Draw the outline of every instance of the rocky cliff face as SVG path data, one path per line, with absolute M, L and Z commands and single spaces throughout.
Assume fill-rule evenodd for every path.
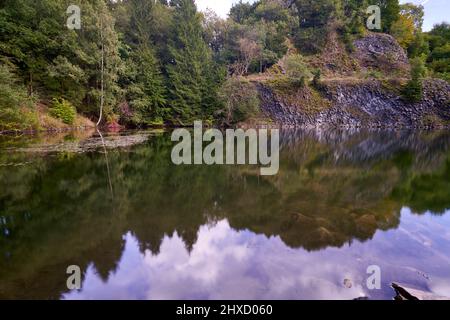
M 342 127 L 393 128 L 397 127 L 420 128 L 429 128 L 450 127 L 450 84 L 442 80 L 431 79 L 424 81 L 424 89 L 423 100 L 418 103 L 410 103 L 403 100 L 396 89 L 379 80 L 355 81 L 330 81 L 323 83 L 319 92 L 323 101 L 322 105 L 329 105 L 325 109 L 316 111 L 306 103 L 315 103 L 307 100 L 293 103 L 288 102 L 267 84 L 259 83 L 257 85 L 260 95 L 261 109 L 264 114 L 278 124 L 290 127 L 315 127 L 319 126 Z
M 377 70 L 387 75 L 408 76 L 410 68 L 407 54 L 394 38 L 390 34 L 370 33 L 368 35 L 355 41 L 354 42 L 355 51 L 352 56 L 356 59 L 361 70 L 366 72 L 372 70 Z
M 363 128 L 429 128 L 450 127 L 450 84 L 442 80 L 434 79 L 425 80 L 423 84 L 424 89 L 422 102 L 410 103 L 402 99 L 400 89 L 409 77 L 410 67 L 407 54 L 392 36 L 386 34 L 369 32 L 366 36 L 354 41 L 354 50 L 351 54 L 344 48 L 336 33 L 331 33 L 327 48 L 321 56 L 307 59 L 311 69 L 320 69 L 325 80 L 321 83 L 319 89 L 308 86 L 301 88 L 295 88 L 284 80 L 277 79 L 255 82 L 260 94 L 261 109 L 264 114 L 278 124 L 289 127 L 315 127 L 319 126 Z M 366 80 L 367 76 L 374 79 Z

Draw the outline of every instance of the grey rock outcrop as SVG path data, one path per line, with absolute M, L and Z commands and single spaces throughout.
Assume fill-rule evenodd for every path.
M 315 127 L 326 126 L 330 127 L 401 128 L 425 128 L 446 127 L 450 126 L 450 84 L 442 80 L 430 79 L 423 82 L 424 91 L 422 101 L 418 103 L 411 103 L 404 101 L 398 93 L 385 87 L 380 81 L 375 80 L 353 83 L 335 81 L 322 84 L 321 93 L 324 99 L 330 101 L 330 108 L 316 113 L 305 112 L 306 108 L 301 107 L 301 101 L 295 106 L 288 105 L 280 100 L 270 87 L 261 83 L 257 84 L 261 102 L 261 109 L 263 113 L 281 126 L 296 127 Z
M 400 74 L 407 74 L 409 70 L 409 62 L 408 57 L 405 51 L 391 35 L 379 33 L 370 33 L 370 34 L 360 39 L 355 40 L 354 43 L 355 51 L 353 55 L 359 63 L 361 68 L 367 70 L 379 70 L 385 73 L 390 73 L 394 71 Z

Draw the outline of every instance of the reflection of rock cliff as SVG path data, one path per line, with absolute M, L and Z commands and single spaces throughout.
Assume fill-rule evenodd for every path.
M 123 250 L 123 235 L 130 231 L 139 239 L 142 250 L 159 251 L 163 237 L 178 232 L 189 250 L 196 242 L 199 227 L 226 218 L 233 228 L 250 230 L 256 233 L 278 236 L 289 246 L 316 250 L 330 246 L 341 246 L 356 239 L 369 240 L 377 230 L 385 230 L 398 227 L 400 208 L 405 205 L 424 213 L 426 209 L 439 213 L 450 206 L 450 160 L 449 156 L 450 136 L 445 132 L 423 133 L 377 132 L 283 131 L 282 136 L 281 166 L 280 174 L 274 177 L 259 177 L 257 167 L 175 167 L 170 162 L 171 143 L 168 136 L 152 137 L 147 144 L 131 147 L 124 152 L 112 149 L 109 153 L 110 168 L 114 192 L 112 196 L 108 186 L 104 155 L 91 153 L 54 156 L 49 159 L 17 154 L 15 161 L 22 162 L 33 160 L 33 164 L 16 167 L 0 167 L 0 180 L 10 187 L 0 189 L 0 297 L 25 297 L 13 294 L 18 282 L 28 288 L 27 297 L 58 297 L 65 289 L 64 269 L 71 264 L 78 264 L 85 270 L 92 263 L 105 280 L 116 267 Z M 12 156 L 0 155 L 11 161 Z

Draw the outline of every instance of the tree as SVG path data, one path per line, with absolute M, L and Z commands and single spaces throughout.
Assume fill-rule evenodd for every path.
M 388 32 L 390 31 L 393 24 L 398 20 L 400 13 L 400 7 L 399 0 L 376 0 L 374 4 L 378 5 L 381 9 L 382 28 L 384 32 Z
M 425 36 L 426 40 L 428 43 L 430 52 L 427 61 L 430 68 L 434 73 L 434 75 L 450 82 L 450 24 L 446 23 L 442 23 L 434 26 L 432 30 Z
M 411 58 L 429 54 L 429 49 L 422 31 L 422 27 L 424 18 L 424 7 L 420 5 L 415 5 L 411 3 L 407 3 L 400 6 L 400 15 L 398 20 L 391 26 L 391 33 L 408 52 L 408 56 Z
M 367 0 L 343 0 L 341 6 L 338 6 L 338 17 L 342 22 L 343 26 L 341 27 L 345 33 L 350 34 L 361 34 L 364 32 L 366 24 L 365 22 L 366 14 L 367 9 L 369 4 Z
M 224 48 L 225 42 L 224 36 L 225 36 L 226 21 L 221 18 L 212 10 L 208 9 L 203 15 L 204 38 L 206 42 L 211 49 L 213 53 L 216 60 L 221 60 L 221 54 Z
M 106 116 L 114 117 L 116 112 L 117 98 L 121 93 L 118 84 L 118 75 L 119 71 L 122 67 L 122 62 L 119 57 L 118 50 L 119 43 L 117 34 L 115 31 L 115 21 L 111 14 L 104 0 L 98 0 L 94 5 L 92 14 L 96 16 L 95 23 L 95 28 L 92 32 L 96 32 L 95 42 L 94 43 L 95 47 L 90 47 L 94 50 L 93 55 L 96 60 L 97 73 L 93 69 L 92 76 L 92 80 L 98 83 L 91 85 L 94 89 L 89 93 L 95 102 L 94 106 L 99 104 L 101 107 L 100 114 L 105 113 Z
M 400 15 L 400 16 L 392 25 L 390 31 L 391 35 L 392 35 L 396 38 L 398 42 L 404 49 L 408 49 L 413 42 L 415 38 L 414 22 L 412 18 L 408 16 L 404 15 Z
M 326 43 L 328 35 L 328 26 L 331 22 L 337 11 L 336 2 L 332 0 L 296 0 L 295 2 L 299 18 L 299 29 L 295 40 L 297 47 L 305 53 L 318 53 L 322 51 Z
M 303 86 L 306 82 L 312 75 L 309 69 L 302 56 L 298 54 L 293 54 L 295 55 L 290 55 L 285 59 L 284 63 L 286 71 L 286 75 L 288 76 L 292 83 L 299 87 Z
M 240 38 L 238 41 L 239 47 L 240 57 L 238 61 L 235 65 L 234 73 L 241 76 L 248 73 L 248 69 L 253 60 L 260 56 L 262 50 L 258 43 L 254 40 L 250 38 Z
M 0 12 L 0 41 L 2 45 L 0 48 L 0 54 L 10 58 L 13 63 L 18 66 L 18 70 L 22 77 L 27 79 L 28 91 L 29 96 L 33 95 L 36 83 L 42 82 L 45 78 L 46 72 L 46 68 L 51 61 L 58 56 L 58 50 L 61 46 L 61 43 L 67 43 L 63 40 L 66 31 L 61 28 L 62 20 L 62 16 L 66 9 L 63 6 L 63 1 L 51 2 L 47 0 L 28 1 L 24 0 L 4 0 Z
M 221 113 L 223 118 L 222 122 L 227 125 L 230 125 L 245 120 L 258 113 L 259 104 L 258 93 L 254 85 L 243 78 L 235 76 L 231 76 L 222 86 L 219 93 L 221 98 L 224 102 L 224 108 Z
M 117 35 L 114 29 L 114 21 L 105 0 L 80 0 L 79 4 L 83 9 L 83 21 L 81 30 L 70 30 L 65 27 L 67 19 L 67 0 L 38 0 L 34 1 L 20 0 L 4 0 L 0 8 L 0 55 L 7 57 L 17 67 L 18 73 L 27 84 L 29 96 L 34 95 L 38 89 L 41 98 L 66 97 L 77 107 L 78 111 L 97 116 L 100 102 L 101 63 L 102 43 L 104 47 L 104 65 L 105 104 L 106 112 L 114 112 L 115 99 L 119 92 L 117 85 L 117 73 L 121 66 L 118 54 L 118 46 Z M 102 20 L 103 27 L 99 28 Z M 104 36 L 102 42 L 101 32 Z
M 406 85 L 403 89 L 403 96 L 407 101 L 412 102 L 417 102 L 421 101 L 423 92 L 422 79 L 425 75 L 427 71 L 425 65 L 423 58 L 418 57 L 411 60 L 411 79 Z
M 69 61 L 69 59 L 65 56 L 60 55 L 54 59 L 52 63 L 48 67 L 48 78 L 45 82 L 50 91 L 57 93 L 58 96 L 65 98 L 77 104 L 81 104 L 86 91 L 85 87 L 87 79 L 85 72 L 80 66 Z
M 239 2 L 234 4 L 230 10 L 230 11 L 229 15 L 232 20 L 240 24 L 243 24 L 251 15 L 255 7 L 254 3 L 253 5 L 247 2 L 243 2 L 242 0 L 239 0 Z
M 421 32 L 424 20 L 424 7 L 421 5 L 415 5 L 411 3 L 406 3 L 401 5 L 400 6 L 400 14 L 401 16 L 405 16 L 411 19 L 412 19 L 415 31 L 416 32 Z
M 126 92 L 125 98 L 130 109 L 127 111 L 131 114 L 125 117 L 124 122 L 130 122 L 135 125 L 141 125 L 162 124 L 166 115 L 165 102 L 166 104 L 166 90 L 160 62 L 157 57 L 157 49 L 155 42 L 157 38 L 155 29 L 155 25 L 158 25 L 157 10 L 162 5 L 150 0 L 131 0 L 125 4 L 127 10 L 121 10 L 128 13 L 128 19 L 120 26 L 125 35 L 123 52 L 122 57 L 126 64 L 126 69 L 121 78 L 121 82 L 122 86 Z
M 426 40 L 425 35 L 421 32 L 417 32 L 414 37 L 414 39 L 411 43 L 408 48 L 408 57 L 413 58 L 421 56 L 428 56 L 430 52 L 428 43 Z
M 131 109 L 132 117 L 131 121 L 136 125 L 144 124 L 148 125 L 155 124 L 162 124 L 166 116 L 167 109 L 165 108 L 166 100 L 166 90 L 164 84 L 164 80 L 161 73 L 159 64 L 152 49 L 143 45 L 133 54 L 129 65 L 128 74 L 129 78 L 128 81 L 129 85 L 128 89 L 127 96 Z
M 30 129 L 36 129 L 38 125 L 37 117 L 34 110 L 34 100 L 28 97 L 26 88 L 21 85 L 17 77 L 13 72 L 13 68 L 6 63 L 0 63 L 0 131 Z
M 174 23 L 172 31 L 173 35 L 169 47 L 170 59 L 171 63 L 167 67 L 169 86 L 169 91 L 170 105 L 172 108 L 172 121 L 184 124 L 190 123 L 197 117 L 203 117 L 205 113 L 203 108 L 206 98 L 204 88 L 208 83 L 208 76 L 212 73 L 214 73 L 212 61 L 212 53 L 203 38 L 202 18 L 197 9 L 193 0 L 175 0 L 170 2 L 174 9 Z

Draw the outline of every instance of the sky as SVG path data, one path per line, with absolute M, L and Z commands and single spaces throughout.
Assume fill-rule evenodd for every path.
M 401 3 L 411 2 L 415 4 L 424 4 L 425 10 L 425 14 L 424 31 L 430 31 L 434 24 L 439 23 L 445 21 L 449 22 L 450 8 L 450 0 L 400 0 Z M 233 3 L 240 1 L 238 0 L 196 0 L 199 9 L 203 11 L 209 8 L 215 11 L 219 15 L 225 19 Z M 249 2 L 253 2 L 255 0 L 249 0 Z

